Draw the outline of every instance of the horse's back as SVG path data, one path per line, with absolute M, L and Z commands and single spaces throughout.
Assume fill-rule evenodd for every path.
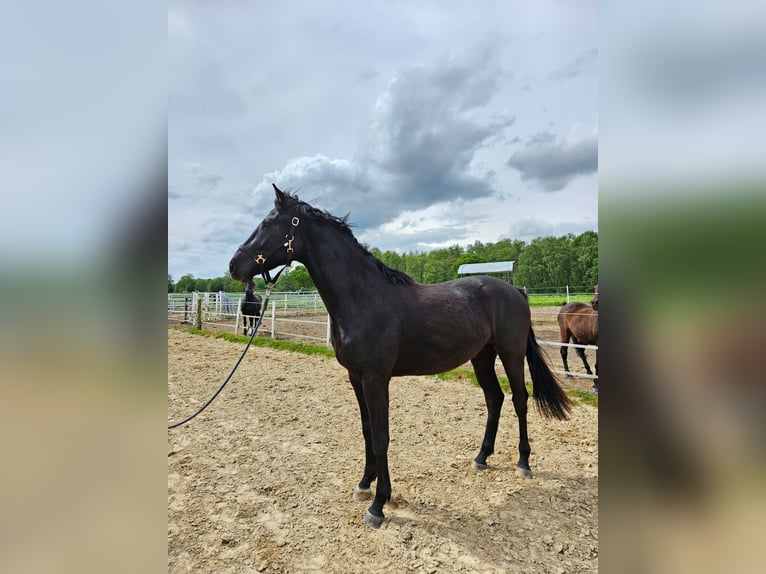
M 424 285 L 418 284 L 403 286 L 389 307 L 389 314 L 395 316 L 395 337 L 391 339 L 384 320 L 374 322 L 378 341 L 377 349 L 380 355 L 382 342 L 394 340 L 396 359 L 392 374 L 429 374 L 452 369 L 475 357 L 488 344 L 494 346 L 498 354 L 520 348 L 522 356 L 525 351 L 530 322 L 528 303 L 521 291 L 498 279 L 484 276 L 473 276 L 436 284 Z
M 565 330 L 573 335 L 579 340 L 585 344 L 596 344 L 598 336 L 598 312 L 593 309 L 591 305 L 583 302 L 573 302 L 563 305 L 557 317 L 562 333 L 562 339 L 564 336 Z
M 436 292 L 441 292 L 444 298 L 450 301 L 451 312 L 458 316 L 462 325 L 476 322 L 483 325 L 493 343 L 502 346 L 508 344 L 517 344 L 519 340 L 526 341 L 531 321 L 528 301 L 525 294 L 517 288 L 500 279 L 488 276 L 476 275 L 423 287 L 432 289 Z

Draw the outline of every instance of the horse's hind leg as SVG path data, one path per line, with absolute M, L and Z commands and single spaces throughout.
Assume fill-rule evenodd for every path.
M 586 358 L 585 349 L 576 346 L 576 352 L 582 361 L 587 374 L 592 375 L 592 372 Z M 574 341 L 578 344 L 579 344 L 579 341 Z
M 504 396 L 499 384 L 495 371 L 494 364 L 496 356 L 494 349 L 488 345 L 477 355 L 472 360 L 473 367 L 478 381 L 484 393 L 488 413 L 485 433 L 480 452 L 473 461 L 474 468 L 482 470 L 487 468 L 486 459 L 493 453 Z
M 593 393 L 598 393 L 598 349 L 596 352 L 596 356 L 595 363 L 594 365 L 596 378 L 595 377 L 592 389 Z
M 524 477 L 531 477 L 531 470 L 529 464 L 529 458 L 531 450 L 527 432 L 527 409 L 528 393 L 524 381 L 524 356 L 504 352 L 500 357 L 509 380 L 512 394 L 512 399 L 518 420 L 519 430 L 519 458 L 516 468 L 517 474 Z
M 563 327 L 561 327 L 561 333 L 560 342 L 563 344 L 560 348 L 560 353 L 562 360 L 564 369 L 567 373 L 565 377 L 570 378 L 574 377 L 569 373 L 569 369 L 567 360 L 568 354 L 568 347 L 566 346 L 570 340 L 570 335 L 568 331 Z
M 569 378 L 573 378 L 573 375 L 570 374 L 567 360 L 568 350 L 568 346 L 560 346 L 560 354 L 562 359 L 564 370 L 567 372 L 566 377 Z

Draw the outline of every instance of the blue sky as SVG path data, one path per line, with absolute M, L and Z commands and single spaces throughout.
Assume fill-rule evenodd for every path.
M 168 17 L 168 271 L 176 279 L 187 272 L 199 277 L 216 277 L 224 273 L 231 255 L 273 205 L 272 183 L 298 191 L 300 197 L 339 216 L 348 213 L 358 238 L 372 247 L 408 252 L 510 237 L 527 241 L 539 236 L 577 233 L 598 228 L 598 23 L 596 2 L 410 2 L 393 1 L 364 3 L 338 1 L 233 3 L 169 2 Z

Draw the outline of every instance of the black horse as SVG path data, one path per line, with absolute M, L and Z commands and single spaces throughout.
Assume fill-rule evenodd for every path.
M 244 334 L 248 336 L 248 319 L 250 324 L 250 329 L 255 328 L 256 321 L 260 315 L 262 301 L 260 295 L 253 291 L 254 285 L 252 281 L 248 281 L 246 285 L 245 296 L 240 303 L 241 316 L 243 317 Z
M 434 374 L 450 370 L 471 359 L 486 401 L 488 413 L 483 441 L 473 466 L 486 469 L 487 459 L 493 452 L 504 395 L 495 373 L 495 359 L 499 355 L 510 382 L 513 403 L 519 422 L 519 459 L 516 467 L 519 475 L 530 476 L 529 456 L 531 451 L 527 433 L 527 392 L 524 382 L 524 357 L 530 368 L 536 406 L 544 416 L 565 420 L 572 405 L 544 360 L 532 329 L 528 301 L 522 292 L 497 278 L 474 276 L 432 285 L 420 285 L 403 272 L 389 268 L 371 254 L 355 239 L 345 218 L 334 217 L 275 187 L 275 207 L 231 258 L 229 266 L 232 278 L 246 282 L 294 259 L 304 263 L 331 316 L 331 338 L 338 362 L 346 368 L 360 408 L 366 456 L 363 475 L 353 494 L 356 501 L 371 498 L 371 482 L 378 479 L 374 500 L 363 521 L 376 528 L 384 521 L 383 506 L 390 499 L 391 487 L 387 458 L 389 442 L 389 383 L 392 376 Z

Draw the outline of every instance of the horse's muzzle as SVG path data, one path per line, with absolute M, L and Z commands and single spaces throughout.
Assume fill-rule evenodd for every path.
M 251 269 L 253 264 L 248 259 L 244 257 L 238 252 L 232 257 L 229 263 L 229 272 L 232 278 L 241 282 L 244 283 L 251 281 L 254 276 L 260 272 L 256 269 Z

